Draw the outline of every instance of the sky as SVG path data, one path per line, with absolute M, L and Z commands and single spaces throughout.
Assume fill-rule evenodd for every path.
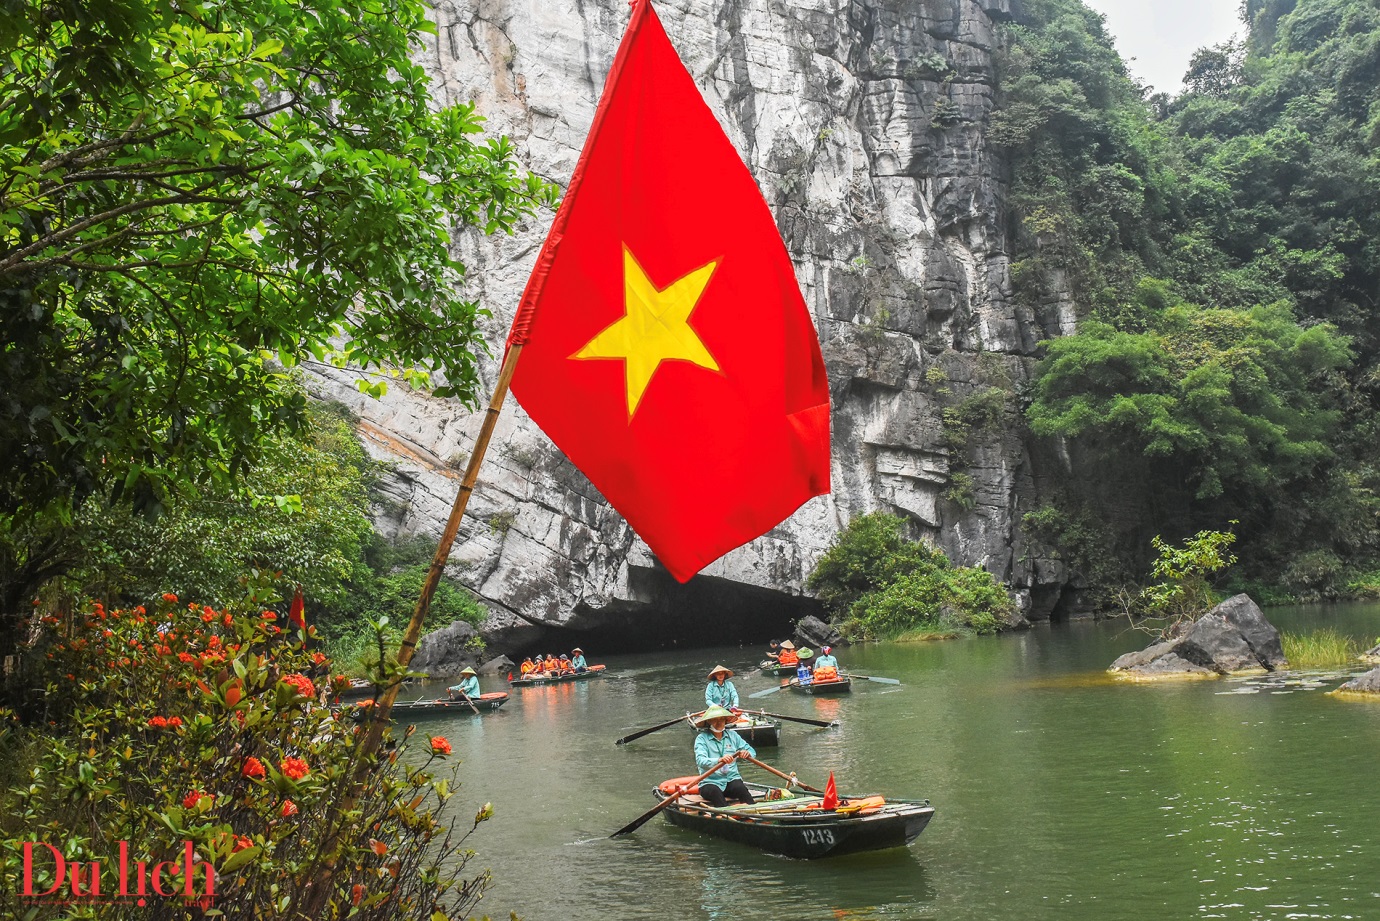
M 1238 17 L 1239 0 L 1092 0 L 1083 0 L 1087 5 L 1105 16 L 1108 30 L 1115 40 L 1117 48 L 1134 76 L 1154 86 L 1157 91 L 1178 94 L 1182 88 L 1182 77 L 1194 52 L 1199 48 L 1224 42 L 1235 33 L 1245 36 L 1245 28 Z

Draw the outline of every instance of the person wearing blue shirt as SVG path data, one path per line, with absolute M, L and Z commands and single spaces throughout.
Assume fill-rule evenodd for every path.
M 830 646 L 824 646 L 822 649 L 823 654 L 815 659 L 814 664 L 815 670 L 823 667 L 838 670 L 838 661 L 832 654 Z
M 736 710 L 739 706 L 739 696 L 735 686 L 729 679 L 735 674 L 723 665 L 717 665 L 708 675 L 709 682 L 705 691 L 705 701 L 707 708 L 716 705 L 731 710 Z
M 570 662 L 572 668 L 577 674 L 582 673 L 588 670 L 588 665 L 581 648 L 577 647 L 572 650 L 572 654 Z
M 719 769 L 698 782 L 698 793 L 710 806 L 723 807 L 731 800 L 751 805 L 755 800 L 740 775 L 736 762 L 746 757 L 755 757 L 755 750 L 735 732 L 726 727 L 735 715 L 721 706 L 712 705 L 695 721 L 700 730 L 693 745 L 699 774 L 717 765 Z
M 472 667 L 467 667 L 460 672 L 463 679 L 460 684 L 448 688 L 448 695 L 453 696 L 456 691 L 471 699 L 479 698 L 481 693 L 476 673 Z

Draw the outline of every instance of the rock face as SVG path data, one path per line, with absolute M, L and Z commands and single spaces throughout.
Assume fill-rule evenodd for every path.
M 1380 666 L 1352 679 L 1338 687 L 1337 691 L 1347 693 L 1372 694 L 1380 695 Z
M 818 649 L 824 646 L 835 646 L 844 644 L 844 639 L 837 629 L 818 618 L 811 615 L 799 619 L 795 626 L 795 637 L 798 644 L 812 647 Z
M 1191 676 L 1208 676 L 1260 670 L 1273 671 L 1287 666 L 1278 632 L 1248 595 L 1240 594 L 1224 601 L 1194 623 L 1184 635 L 1119 657 L 1111 666 L 1110 671 L 1136 677 Z
M 468 622 L 456 620 L 447 627 L 432 632 L 423 637 L 409 666 L 412 670 L 425 673 L 433 678 L 447 679 L 457 676 L 464 667 L 478 667 L 480 654 L 474 642 L 479 635 L 478 631 Z
M 1029 381 L 1038 342 L 1073 330 L 1072 297 L 1026 304 L 1012 293 L 1006 160 L 988 139 L 1000 21 L 1010 18 L 1010 0 L 677 0 L 657 5 L 671 39 L 757 181 L 778 222 L 818 329 L 829 373 L 833 408 L 833 494 L 811 501 L 770 533 L 718 561 L 693 583 L 717 582 L 716 592 L 770 593 L 788 608 L 777 628 L 810 609 L 789 610 L 814 562 L 852 516 L 880 509 L 902 514 L 960 564 L 983 566 L 1012 585 L 1026 618 L 1044 618 L 1059 604 L 1067 574 L 1059 561 L 1039 559 L 1024 543 L 1020 517 L 1039 503 L 1040 484 L 1058 475 L 1061 462 L 1023 444 L 1015 421 L 1017 392 Z M 583 633 L 635 617 L 659 619 L 672 631 L 669 578 L 624 522 L 510 399 L 501 417 L 452 558 L 452 571 L 494 611 L 484 634 L 507 649 L 530 648 L 553 628 Z M 530 169 L 564 184 L 571 174 L 629 12 L 625 0 L 590 0 L 574 4 L 513 4 L 500 0 L 444 0 L 436 5 L 437 37 L 419 56 L 446 102 L 473 100 L 493 131 L 508 135 Z M 439 535 L 483 414 L 394 386 L 381 401 L 360 396 L 350 372 L 322 369 L 311 384 L 319 396 L 346 402 L 359 415 L 359 432 L 372 453 L 393 463 L 378 524 L 385 533 Z M 547 212 L 510 237 L 460 236 L 455 254 L 469 268 L 468 293 L 495 313 L 484 329 L 497 353 L 552 216 Z M 490 361 L 482 390 L 489 393 L 498 368 Z

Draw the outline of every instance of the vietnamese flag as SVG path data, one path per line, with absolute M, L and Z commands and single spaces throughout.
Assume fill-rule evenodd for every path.
M 623 516 L 677 580 L 684 581 L 717 558 L 777 525 L 809 498 L 829 491 L 829 401 L 826 374 L 816 334 L 775 221 L 744 163 L 720 127 L 673 48 L 649 0 L 635 0 L 631 20 L 617 53 L 583 151 L 519 306 L 507 346 L 523 346 L 513 372 L 512 391 L 531 417 Z
M 821 808 L 825 810 L 838 809 L 839 801 L 834 776 L 831 770 L 827 781 L 825 791 L 822 798 Z

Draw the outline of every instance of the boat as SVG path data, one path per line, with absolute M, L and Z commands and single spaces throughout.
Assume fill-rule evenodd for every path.
M 441 698 L 428 700 L 396 701 L 391 712 L 394 718 L 404 715 L 408 717 L 438 714 L 462 715 L 497 711 L 509 698 L 509 694 L 502 692 L 490 692 L 471 699 L 468 704 L 464 698 Z M 374 703 L 371 698 L 356 705 L 353 715 L 356 719 L 362 718 Z
M 798 692 L 817 696 L 842 694 L 851 692 L 851 678 L 842 677 L 832 681 L 812 681 L 802 685 L 797 677 L 790 680 L 789 685 L 791 689 Z
M 910 845 L 928 825 L 935 811 L 928 800 L 894 800 L 879 795 L 855 796 L 840 795 L 838 809 L 823 810 L 821 796 L 796 794 L 754 783 L 746 783 L 758 803 L 751 806 L 736 804 L 721 808 L 712 807 L 694 792 L 682 796 L 662 810 L 672 825 L 752 846 L 767 852 L 793 858 L 810 859 Z M 694 776 L 664 781 L 654 792 L 658 799 L 667 799 L 681 784 L 695 780 Z
M 758 667 L 763 673 L 779 677 L 794 676 L 798 670 L 798 665 L 780 665 L 770 660 L 763 660 Z
M 726 728 L 733 730 L 752 746 L 778 746 L 781 723 L 764 717 L 745 713 L 739 721 L 728 724 Z M 700 714 L 691 714 L 686 720 L 697 718 Z M 700 729 L 691 722 L 691 727 L 697 733 Z
M 585 672 L 568 671 L 553 676 L 549 676 L 543 673 L 529 674 L 528 676 L 508 679 L 511 687 L 541 686 L 565 682 L 587 680 L 601 675 L 607 666 L 603 664 L 591 665 Z

